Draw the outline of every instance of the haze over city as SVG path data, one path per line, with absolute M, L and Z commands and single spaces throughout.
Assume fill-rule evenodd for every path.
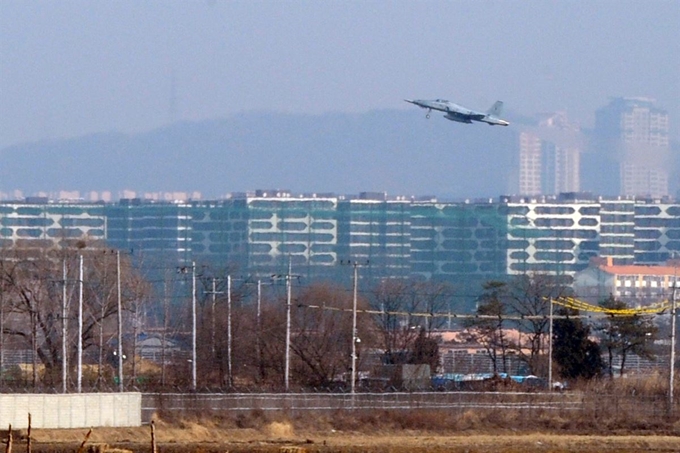
M 269 186 L 304 191 L 339 191 L 386 190 L 399 193 L 441 193 L 459 196 L 495 195 L 508 191 L 507 177 L 490 168 L 517 138 L 518 118 L 530 118 L 539 113 L 561 111 L 584 128 L 593 128 L 595 111 L 615 97 L 647 96 L 668 113 L 670 141 L 680 138 L 680 84 L 678 74 L 680 3 L 673 1 L 614 1 L 352 2 L 131 2 L 24 2 L 4 0 L 0 4 L 0 151 L 4 168 L 20 154 L 32 156 L 33 172 L 11 171 L 25 186 L 0 184 L 2 190 L 22 189 L 29 194 L 41 190 L 116 190 L 115 181 L 97 186 L 82 181 L 90 172 L 83 159 L 72 154 L 85 141 L 89 160 L 137 166 L 196 155 L 202 160 L 219 162 L 179 175 L 181 169 L 160 167 L 126 178 L 113 170 L 110 177 L 135 190 L 200 190 L 210 195 Z M 403 102 L 404 98 L 443 98 L 483 111 L 498 99 L 504 100 L 511 127 L 498 132 L 486 126 L 451 123 L 434 114 L 427 122 L 423 112 Z M 188 142 L 177 149 L 172 132 L 186 140 L 185 129 L 207 127 L 203 121 L 227 122 L 230 136 L 212 139 L 213 145 L 194 150 Z M 52 181 L 42 175 L 34 158 L 63 152 L 80 171 L 67 172 L 68 162 L 50 166 L 63 174 Z M 238 175 L 223 174 L 240 155 L 224 143 L 235 135 L 252 137 L 242 140 Z M 129 150 L 149 153 L 149 161 L 125 164 Z M 333 141 L 314 138 L 325 133 L 316 120 L 333 131 Z M 118 132 L 117 141 L 126 143 L 122 151 L 106 140 Z M 379 133 L 360 131 L 363 123 L 383 128 Z M 286 122 L 310 121 L 306 128 L 286 127 Z M 201 187 L 202 179 L 213 180 L 222 188 Z M 144 147 L 151 137 L 165 146 Z M 165 186 L 149 182 L 156 176 L 167 182 Z M 311 147 L 316 146 L 314 162 L 308 162 Z

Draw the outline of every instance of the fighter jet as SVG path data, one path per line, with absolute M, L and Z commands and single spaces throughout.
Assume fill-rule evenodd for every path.
M 429 110 L 425 117 L 429 119 L 431 111 L 434 110 L 445 112 L 444 118 L 452 121 L 471 124 L 473 121 L 484 122 L 492 126 L 497 125 L 508 126 L 509 122 L 499 118 L 503 105 L 503 101 L 497 101 L 486 113 L 472 110 L 443 99 L 429 100 L 413 100 L 405 99 L 405 101 Z

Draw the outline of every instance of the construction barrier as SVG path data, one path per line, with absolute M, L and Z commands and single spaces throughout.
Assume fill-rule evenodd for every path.
M 31 427 L 36 428 L 81 428 L 104 427 L 124 427 L 141 426 L 141 393 L 133 392 L 120 393 L 49 394 L 0 394 L 0 429 L 5 429 L 11 424 L 13 429 L 23 429 L 28 427 L 28 415 L 31 414 Z

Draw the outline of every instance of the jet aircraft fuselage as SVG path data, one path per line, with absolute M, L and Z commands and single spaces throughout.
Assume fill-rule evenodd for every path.
M 430 118 L 430 111 L 435 110 L 445 112 L 444 118 L 452 121 L 471 124 L 474 121 L 483 122 L 493 126 L 494 125 L 508 126 L 509 122 L 499 118 L 503 105 L 503 101 L 497 101 L 486 113 L 472 110 L 449 101 L 443 99 L 429 100 L 413 100 L 405 99 L 405 101 L 429 110 L 425 117 Z

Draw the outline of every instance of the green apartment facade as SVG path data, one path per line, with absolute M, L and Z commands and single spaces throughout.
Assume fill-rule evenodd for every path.
M 680 203 L 668 199 L 659 200 L 626 198 L 606 199 L 585 194 L 572 194 L 549 198 L 502 197 L 497 200 L 446 202 L 386 197 L 382 194 L 361 194 L 355 197 L 324 195 L 296 195 L 283 191 L 260 191 L 212 201 L 158 202 L 127 198 L 110 204 L 57 202 L 39 199 L 0 203 L 0 240 L 4 247 L 50 247 L 81 239 L 104 241 L 109 246 L 132 254 L 137 265 L 171 268 L 195 264 L 242 276 L 264 276 L 286 273 L 290 263 L 294 273 L 309 280 L 330 280 L 347 282 L 351 273 L 341 265 L 348 262 L 362 263 L 362 279 L 409 278 L 461 281 L 497 278 L 525 273 L 544 273 L 569 277 L 587 267 L 591 257 L 610 257 L 618 264 L 663 264 L 680 250 Z

